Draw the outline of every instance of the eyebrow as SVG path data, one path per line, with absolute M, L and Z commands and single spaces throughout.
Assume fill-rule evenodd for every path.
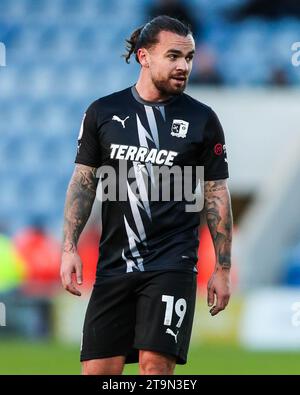
M 182 55 L 182 51 L 175 49 L 169 49 L 166 53 L 166 54 L 170 53 L 174 53 L 180 55 Z M 195 50 L 193 50 L 187 53 L 189 54 L 186 55 L 190 55 L 195 53 Z

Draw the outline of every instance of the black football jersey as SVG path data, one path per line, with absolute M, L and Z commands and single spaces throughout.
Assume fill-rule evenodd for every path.
M 157 175 L 157 169 L 168 168 L 171 173 L 173 169 L 190 169 L 194 177 L 196 166 L 204 167 L 204 180 L 228 179 L 228 168 L 224 135 L 221 125 L 216 114 L 212 109 L 184 93 L 174 96 L 167 101 L 154 103 L 143 100 L 139 95 L 134 85 L 133 86 L 99 99 L 91 104 L 84 115 L 78 139 L 78 149 L 75 163 L 99 168 L 99 180 L 97 196 L 101 202 L 101 212 L 102 230 L 99 248 L 97 275 L 108 275 L 138 271 L 163 270 L 177 270 L 187 272 L 197 272 L 198 230 L 200 222 L 200 212 L 186 210 L 187 199 L 175 199 L 174 188 L 178 185 L 183 186 L 183 177 L 175 176 L 167 178 Z M 108 176 L 103 169 L 112 169 L 116 176 L 107 182 Z M 162 199 L 162 188 L 167 185 L 171 194 Z M 109 188 L 116 193 L 108 199 L 102 199 Z M 198 181 L 193 179 L 192 186 L 194 193 Z M 119 193 L 122 189 L 122 199 Z M 151 195 L 152 191 L 159 193 Z

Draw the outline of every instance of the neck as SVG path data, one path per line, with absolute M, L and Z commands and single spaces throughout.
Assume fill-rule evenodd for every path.
M 139 95 L 143 100 L 147 101 L 156 102 L 165 101 L 171 97 L 173 96 L 171 95 L 163 94 L 157 89 L 153 83 L 150 78 L 145 79 L 141 73 L 135 87 Z

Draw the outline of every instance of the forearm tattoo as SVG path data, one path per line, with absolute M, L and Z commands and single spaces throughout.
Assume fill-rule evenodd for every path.
M 232 215 L 230 195 L 227 187 L 226 180 L 218 180 L 216 181 L 209 181 L 205 182 L 205 207 L 207 223 L 212 237 L 217 259 L 217 263 L 224 269 L 230 268 L 231 264 L 231 254 L 232 232 Z
M 63 245 L 63 252 L 75 252 L 79 237 L 90 215 L 93 204 L 95 198 L 98 180 L 96 177 L 97 168 L 90 167 L 83 165 L 77 164 L 69 184 L 67 192 L 64 213 Z

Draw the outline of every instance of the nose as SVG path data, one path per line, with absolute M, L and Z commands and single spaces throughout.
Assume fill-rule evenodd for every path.
M 185 73 L 188 72 L 189 69 L 189 65 L 185 58 L 181 57 L 183 58 L 178 59 L 177 68 L 176 66 L 177 70 L 179 70 L 185 72 Z

